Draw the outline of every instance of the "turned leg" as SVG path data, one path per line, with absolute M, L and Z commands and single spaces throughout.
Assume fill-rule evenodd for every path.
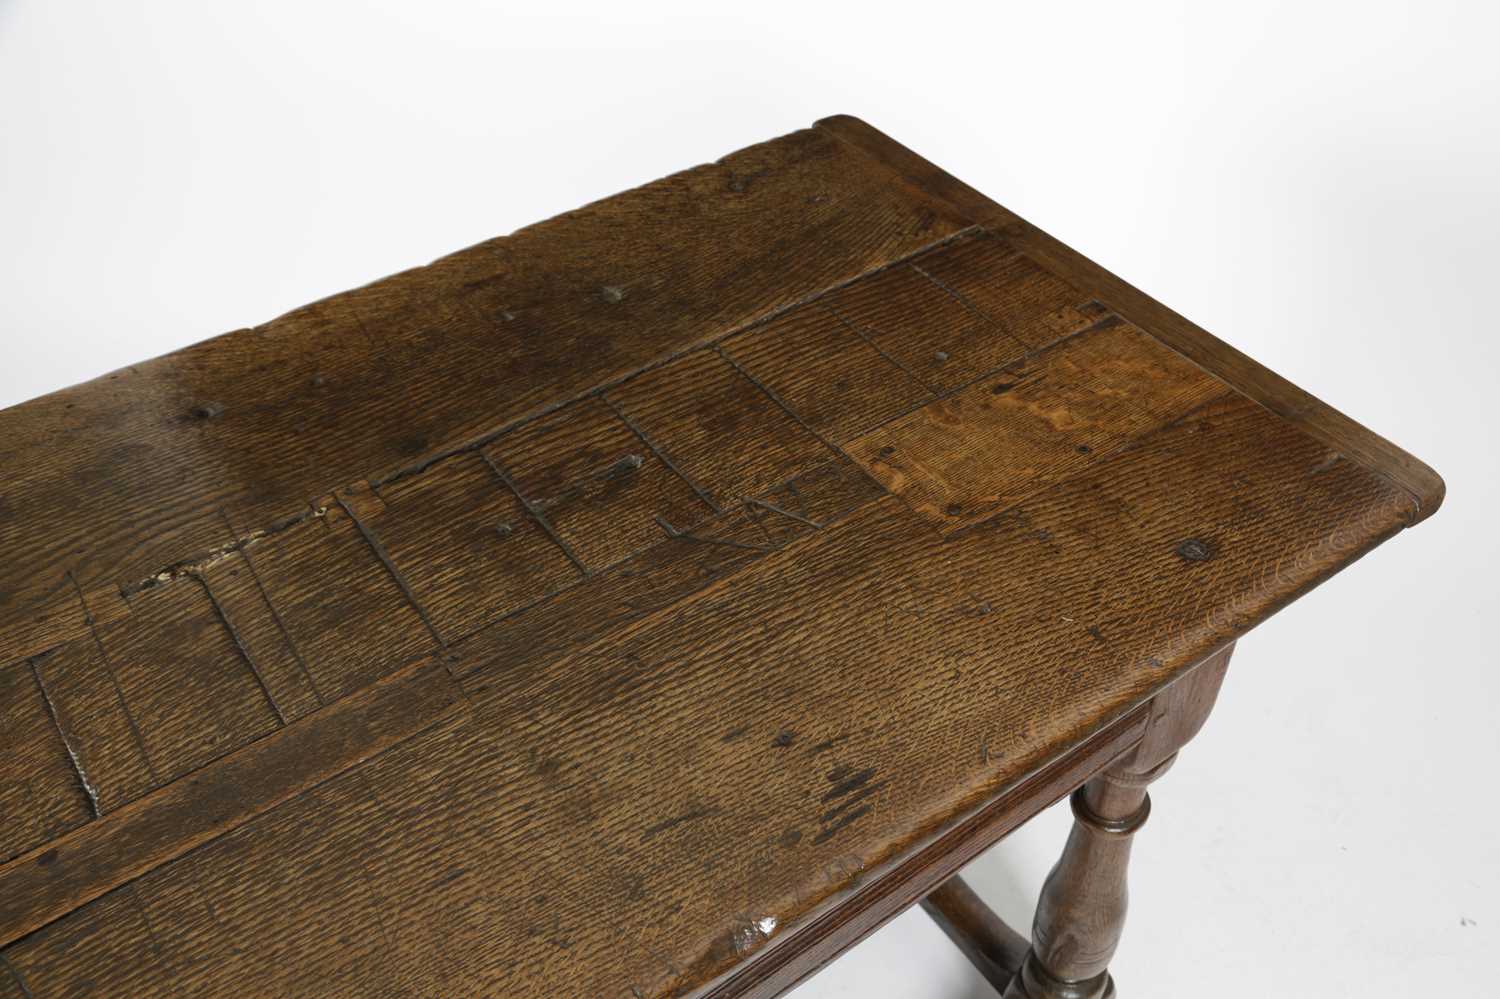
M 1126 871 L 1133 835 L 1151 812 L 1147 786 L 1170 767 L 1179 749 L 1199 731 L 1214 703 L 1232 651 L 1231 645 L 1194 668 L 1154 699 L 1147 731 L 1139 745 L 1071 796 L 1075 821 L 1061 859 L 1045 881 L 1034 922 L 1031 947 L 1005 993 L 1006 999 L 1106 999 L 1115 993 L 1107 968 L 1122 933 L 1127 900 Z

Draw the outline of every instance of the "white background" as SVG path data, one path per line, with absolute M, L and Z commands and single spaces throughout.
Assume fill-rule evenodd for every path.
M 1133 911 L 1115 971 L 1127 999 L 1186 997 L 1494 995 L 1500 944 L 1497 658 L 1489 633 L 1497 613 L 1497 267 L 1500 263 L 1500 16 L 1494 3 L 1020 4 L 534 4 L 546 14 L 507 12 L 508 4 L 270 2 L 0 0 L 0 404 L 9 404 L 277 313 L 840 111 L 859 115 L 1435 466 L 1450 485 L 1446 507 L 1244 640 L 1215 719 L 1156 791 L 1156 814 L 1136 844 Z M 983 985 L 920 912 L 908 913 L 802 988 L 798 999 L 841 996 L 980 999 Z M 976 862 L 970 880 L 1021 927 L 1067 827 L 1056 808 Z

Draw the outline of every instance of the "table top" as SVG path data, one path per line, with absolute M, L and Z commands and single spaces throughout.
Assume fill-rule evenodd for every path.
M 0 998 L 67 994 L 658 995 L 717 989 L 920 849 L 1129 716 L 1179 674 L 1441 503 L 1443 484 L 1431 470 L 856 119 L 841 116 L 242 330 L 0 412 Z

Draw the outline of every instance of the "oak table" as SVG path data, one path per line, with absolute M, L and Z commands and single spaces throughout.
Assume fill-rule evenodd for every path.
M 764 996 L 783 992 L 905 907 L 921 902 L 1005 996 L 1050 999 L 1113 994 L 1107 968 L 1124 920 L 1126 854 L 1149 809 L 1146 789 L 1205 720 L 1239 635 L 1440 505 L 1444 485 L 1430 469 L 858 120 L 840 116 L 358 289 L 0 412 L 0 996 Z M 1077 824 L 1044 890 L 1029 941 L 1000 922 L 955 875 L 964 862 L 1070 792 Z

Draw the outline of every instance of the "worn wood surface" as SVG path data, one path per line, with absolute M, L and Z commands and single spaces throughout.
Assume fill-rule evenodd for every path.
M 1215 703 L 1234 648 L 1231 644 L 1205 660 L 1157 695 L 1149 705 L 1146 731 L 1138 745 L 1076 791 L 1071 799 L 1075 821 L 1061 858 L 1046 878 L 1035 915 L 1030 946 L 1024 961 L 1003 992 L 1006 999 L 1112 999 L 1116 990 L 1107 968 L 1121 939 L 1128 902 L 1127 868 L 1133 837 L 1152 812 L 1147 787 L 1170 768 L 1182 746 L 1200 730 Z
M 950 875 L 959 863 L 1149 734 L 1145 705 L 1203 658 L 1435 507 L 1442 485 L 1423 465 L 1231 351 L 859 122 L 837 118 L 294 312 L 0 413 L 0 988 L 27 995 L 770 995 L 788 986 Z

